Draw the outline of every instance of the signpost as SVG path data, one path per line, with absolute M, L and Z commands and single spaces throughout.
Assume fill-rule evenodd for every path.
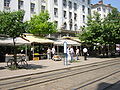
M 66 41 L 63 43 L 64 47 L 64 55 L 65 53 L 64 65 L 68 65 L 67 56 L 67 42 Z

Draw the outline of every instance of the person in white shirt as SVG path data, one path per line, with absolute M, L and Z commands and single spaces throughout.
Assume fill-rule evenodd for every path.
M 84 56 L 84 60 L 87 60 L 87 52 L 88 52 L 87 48 L 84 48 L 83 50 Z
M 77 47 L 76 52 L 76 59 L 79 60 L 79 57 L 78 59 L 79 55 L 79 49 Z
M 71 61 L 75 60 L 74 59 L 73 57 L 74 55 L 74 50 L 72 46 L 71 45 L 70 51 Z
M 69 63 L 71 59 L 70 52 L 70 48 L 68 46 L 67 51 L 67 59 Z
M 47 50 L 47 59 L 49 59 L 50 61 L 51 57 L 51 51 L 49 47 Z
M 54 56 L 56 52 L 55 47 L 53 47 L 51 51 L 52 53 L 52 58 Z

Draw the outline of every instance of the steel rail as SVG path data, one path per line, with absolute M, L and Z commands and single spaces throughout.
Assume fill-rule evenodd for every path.
M 118 73 L 120 73 L 120 69 L 119 71 L 114 71 L 116 72 L 111 73 L 100 78 L 97 78 L 89 82 L 85 83 L 82 85 L 76 88 L 71 89 L 73 90 L 77 90 L 88 86 L 93 84 L 97 82 L 105 79 L 114 75 Z M 119 83 L 120 81 L 117 82 L 113 84 L 109 85 L 102 90 L 106 90 L 106 89 L 111 87 L 117 83 Z
M 31 84 L 23 85 L 22 86 L 19 86 L 11 89 L 19 89 L 19 88 L 25 88 L 25 87 L 33 86 L 37 84 L 42 84 L 42 83 L 50 82 L 50 81 L 54 81 L 54 80 L 62 79 L 62 78 L 66 78 L 67 77 L 73 76 L 78 74 L 81 74 L 86 72 L 89 72 L 90 71 L 98 70 L 98 69 L 105 68 L 105 67 L 108 67 L 112 65 L 117 65 L 117 64 L 120 64 L 120 63 L 117 62 L 117 63 L 111 64 L 109 63 L 109 65 L 105 65 L 101 67 L 95 68 L 93 69 L 86 70 L 81 72 L 78 72 L 73 74 L 64 75 L 62 76 L 60 75 L 60 77 L 55 77 L 55 78 L 47 78 L 47 80 L 39 81 L 38 82 L 35 82 Z M 94 66 L 94 67 L 97 67 L 97 66 Z M 110 62 L 113 63 L 113 62 Z M 79 69 L 78 69 L 79 70 Z M 70 71 L 69 72 L 70 72 Z M 59 73 L 60 74 L 60 73 Z M 62 74 L 62 73 L 61 73 Z

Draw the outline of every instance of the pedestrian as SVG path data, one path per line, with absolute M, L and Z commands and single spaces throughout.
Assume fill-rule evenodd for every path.
M 70 52 L 70 48 L 68 46 L 67 51 L 67 59 L 69 63 L 71 59 Z
M 51 56 L 52 59 L 53 57 L 54 56 L 56 52 L 55 47 L 53 47 L 51 51 L 52 55 Z
M 47 50 L 47 59 L 50 60 L 51 58 L 51 51 L 49 47 Z
M 71 61 L 75 60 L 74 59 L 73 57 L 74 55 L 74 50 L 72 46 L 71 45 L 70 51 Z
M 77 47 L 76 52 L 76 59 L 79 60 L 79 53 L 80 55 L 79 50 Z
M 87 48 L 84 48 L 83 50 L 84 56 L 84 60 L 87 60 L 87 52 L 88 52 Z

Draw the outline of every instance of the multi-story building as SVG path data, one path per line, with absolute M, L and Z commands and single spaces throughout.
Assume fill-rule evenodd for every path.
M 104 4 L 102 0 L 97 3 L 98 4 L 91 5 L 91 14 L 93 15 L 94 12 L 98 12 L 99 13 L 101 18 L 105 18 L 112 10 L 112 6 L 110 4 L 106 5 Z
M 87 21 L 87 17 L 91 12 L 91 7 L 90 9 L 91 1 L 92 0 L 0 0 L 0 7 L 1 5 L 0 9 L 1 11 L 5 10 L 3 11 L 16 11 L 20 9 L 23 9 L 25 12 L 24 21 L 30 20 L 31 16 L 35 14 L 39 14 L 41 11 L 42 10 L 48 10 L 49 13 L 51 18 L 50 17 L 50 21 L 55 21 L 57 25 L 59 31 L 66 31 L 67 33 L 69 32 L 73 32 L 73 33 L 77 31 L 80 31 L 80 27 L 83 26 L 85 26 Z

